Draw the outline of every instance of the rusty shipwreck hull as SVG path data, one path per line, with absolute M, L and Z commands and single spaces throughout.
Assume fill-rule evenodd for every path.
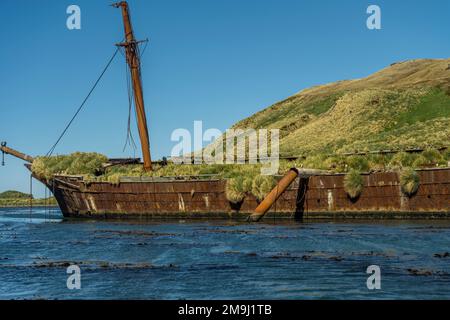
M 252 196 L 247 196 L 241 204 L 231 204 L 225 197 L 225 180 L 179 180 L 124 178 L 117 185 L 105 182 L 85 183 L 82 177 L 70 176 L 57 176 L 46 185 L 53 191 L 64 217 L 109 218 L 147 217 L 152 218 L 238 218 L 246 217 L 254 211 L 258 204 L 257 200 Z M 271 209 L 266 218 L 404 218 L 408 217 L 421 218 L 450 218 L 450 168 L 419 170 L 420 184 L 418 192 L 412 197 L 405 196 L 401 190 L 398 174 L 394 172 L 373 173 L 364 175 L 364 189 L 358 200 L 349 200 L 343 186 L 344 174 L 333 174 L 309 176 L 301 176 L 284 192 Z

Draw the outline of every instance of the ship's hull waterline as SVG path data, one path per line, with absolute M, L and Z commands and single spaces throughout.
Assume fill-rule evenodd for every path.
M 227 200 L 225 192 L 226 180 L 181 180 L 124 178 L 117 184 L 103 182 L 85 183 L 81 177 L 65 176 L 57 176 L 46 185 L 52 189 L 64 217 L 103 218 L 245 218 L 254 211 L 258 204 L 257 200 L 251 195 L 246 196 L 242 203 L 232 204 Z M 265 218 L 381 218 L 385 219 L 408 218 L 450 218 L 450 168 L 419 169 L 420 185 L 417 193 L 410 197 L 406 196 L 401 189 L 398 172 L 377 172 L 363 175 L 364 185 L 362 193 L 358 199 L 350 199 L 344 189 L 344 174 L 325 174 L 310 176 L 301 176 L 280 196 Z

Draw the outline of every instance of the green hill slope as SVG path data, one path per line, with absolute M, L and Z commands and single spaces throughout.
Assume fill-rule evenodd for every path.
M 396 63 L 366 78 L 354 80 L 348 80 L 310 88 L 271 106 L 235 124 L 232 128 L 280 129 L 280 151 L 282 155 L 313 155 L 327 153 L 339 153 L 388 149 L 424 148 L 432 146 L 437 147 L 450 145 L 450 59 L 436 60 L 425 59 Z
M 9 190 L 1 193 L 0 194 L 0 199 L 29 199 L 31 195 L 17 191 L 11 190 Z
M 4 192 L 0 193 L 0 207 L 15 207 L 30 206 L 30 196 L 31 195 L 17 191 L 9 190 Z M 45 199 L 32 199 L 34 206 L 52 205 L 56 205 L 56 200 L 52 197 Z

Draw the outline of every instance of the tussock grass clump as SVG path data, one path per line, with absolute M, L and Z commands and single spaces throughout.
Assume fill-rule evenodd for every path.
M 299 168 L 303 166 L 304 166 L 303 162 L 301 159 L 295 160 L 287 160 L 281 159 L 279 163 L 279 174 L 283 174 L 290 170 L 292 168 Z
M 243 191 L 246 193 L 251 193 L 252 189 L 253 182 L 253 178 L 250 176 L 248 176 L 243 178 L 243 184 L 242 182 Z
M 107 177 L 107 182 L 109 182 L 114 185 L 118 185 L 120 184 L 120 180 L 122 175 L 119 173 L 114 173 L 116 174 L 112 174 L 108 176 Z
M 272 176 L 252 175 L 248 174 L 246 175 L 241 175 L 230 178 L 227 179 L 226 186 L 226 196 L 229 201 L 236 204 L 241 202 L 247 194 L 253 194 L 261 202 L 265 197 L 276 185 L 276 179 Z
M 304 167 L 307 168 L 319 169 L 326 170 L 328 169 L 326 161 L 328 157 L 327 156 L 323 154 L 318 154 L 320 155 L 315 155 L 307 157 L 303 163 Z
M 199 174 L 202 175 L 211 175 L 220 174 L 222 170 L 221 169 L 218 165 L 202 165 L 202 166 L 199 170 Z
M 383 171 L 391 169 L 397 170 L 405 167 L 422 168 L 426 167 L 447 166 L 450 159 L 450 151 L 446 151 L 442 153 L 435 149 L 427 149 L 421 153 L 410 153 L 403 151 L 393 154 L 375 154 L 353 155 L 348 156 L 342 155 L 328 155 L 321 154 L 308 157 L 300 165 L 295 163 L 297 167 L 303 166 L 307 168 L 327 170 L 334 172 L 341 173 L 353 170 L 361 172 L 376 171 Z M 281 163 L 280 170 L 281 175 L 290 168 L 287 163 Z
M 252 194 L 258 199 L 256 200 L 262 201 L 267 195 L 275 186 L 276 185 L 276 181 L 274 177 L 272 176 L 266 176 L 258 175 L 253 179 L 252 186 Z
M 427 159 L 421 154 L 420 153 L 414 160 L 412 164 L 412 167 L 415 168 L 427 167 L 429 163 Z
M 40 178 L 47 179 L 51 179 L 56 174 L 81 175 L 99 175 L 102 171 L 102 165 L 108 161 L 106 156 L 96 153 L 87 153 L 77 152 L 69 155 L 65 155 L 46 157 L 39 157 L 35 158 L 32 164 L 32 170 L 34 174 Z
M 324 161 L 324 163 L 323 167 L 326 167 L 327 170 L 331 170 L 335 172 L 344 172 L 346 169 L 347 164 L 346 163 L 345 158 L 344 158 L 341 156 L 331 156 Z
M 363 178 L 358 170 L 352 170 L 345 176 L 344 181 L 344 188 L 346 192 L 351 199 L 356 199 L 361 195 L 363 188 L 363 182 L 364 184 Z
M 245 196 L 244 185 L 244 178 L 240 177 L 237 177 L 233 178 L 227 179 L 226 186 L 226 196 L 228 200 L 232 203 L 236 204 L 242 202 Z
M 124 172 L 124 176 L 141 176 L 160 177 L 169 176 L 173 177 L 207 175 L 217 175 L 217 178 L 232 178 L 240 176 L 257 174 L 262 166 L 258 164 L 245 165 L 231 164 L 222 164 L 206 165 L 208 164 L 195 165 L 175 164 L 170 161 L 168 165 L 162 166 L 155 166 L 153 171 L 149 172 L 145 172 L 142 170 L 142 166 L 139 165 L 135 172 Z
M 427 149 L 422 152 L 422 156 L 427 160 L 429 166 L 436 165 L 445 164 L 445 161 L 442 154 L 437 150 L 435 149 Z
M 400 183 L 402 192 L 408 196 L 411 196 L 415 194 L 419 188 L 420 180 L 418 173 L 413 169 L 411 168 L 404 168 L 400 173 Z
M 355 155 L 357 156 L 351 156 L 347 157 L 346 162 L 349 168 L 360 172 L 368 171 L 369 169 L 369 163 L 366 157 L 365 156 L 361 156 Z
M 448 148 L 448 149 L 444 151 L 443 156 L 444 160 L 449 161 L 450 161 L 450 148 Z
M 405 152 L 399 152 L 394 155 L 389 163 L 389 167 L 394 168 L 399 168 L 408 167 L 412 166 L 413 162 L 414 162 L 416 157 L 413 155 L 409 153 Z
M 391 159 L 391 156 L 387 155 L 377 154 L 371 154 L 367 156 L 367 157 L 370 170 L 379 171 L 385 171 L 388 166 Z
M 245 171 L 245 167 L 243 167 L 242 171 L 234 171 L 230 173 L 232 177 L 227 177 L 226 190 L 226 196 L 229 201 L 236 204 L 241 202 L 247 194 L 251 194 L 255 196 L 259 201 L 263 200 L 268 193 L 273 189 L 276 184 L 276 179 L 272 176 L 265 176 L 259 175 L 259 171 Z
M 417 155 L 411 166 L 415 168 L 428 167 L 445 166 L 447 165 L 447 161 L 445 159 L 444 155 L 439 152 L 438 150 L 434 149 L 425 149 L 421 154 Z

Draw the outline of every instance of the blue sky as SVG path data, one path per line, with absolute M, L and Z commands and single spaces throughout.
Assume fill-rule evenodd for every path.
M 237 121 L 310 86 L 338 80 L 363 77 L 396 61 L 417 58 L 446 58 L 450 56 L 450 2 L 446 0 L 415 1 L 405 0 L 388 1 L 251 0 L 129 0 L 136 38 L 149 38 L 150 42 L 142 58 L 144 89 L 153 157 L 158 158 L 169 154 L 175 143 L 170 141 L 171 132 L 177 128 L 193 129 L 193 120 L 202 120 L 205 128 L 216 128 L 224 130 Z M 2 43 L 0 54 L 0 140 L 7 141 L 10 146 L 32 155 L 42 155 L 47 152 L 89 90 L 115 49 L 113 45 L 122 39 L 123 33 L 120 11 L 108 6 L 112 1 L 94 0 L 27 0 L 3 0 L 0 15 L 0 36 Z M 124 58 L 119 54 L 86 106 L 55 151 L 60 154 L 78 151 L 96 151 L 112 157 L 134 156 L 132 150 L 121 151 L 126 138 L 127 101 Z M 22 162 L 7 156 L 5 167 L 0 167 L 0 191 L 10 189 L 28 191 L 29 174 L 23 167 Z M 366 28 L 366 8 L 372 4 L 380 5 L 382 12 L 382 30 L 371 31 Z M 82 30 L 66 29 L 66 9 L 71 3 L 81 7 Z M 35 184 L 37 196 L 43 195 L 43 189 Z

